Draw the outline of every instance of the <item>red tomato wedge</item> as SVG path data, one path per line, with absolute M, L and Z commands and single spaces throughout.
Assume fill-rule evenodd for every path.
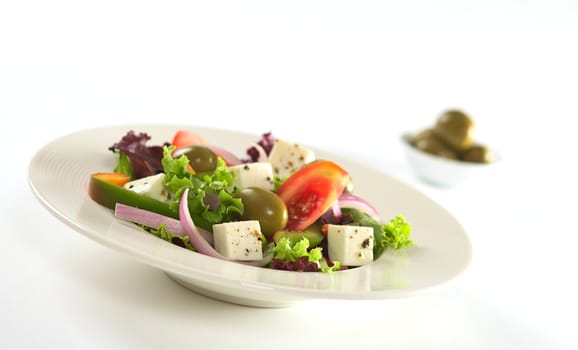
M 288 231 L 302 231 L 311 225 L 325 213 L 333 204 L 343 192 L 350 180 L 349 173 L 333 162 L 324 160 L 320 160 L 309 164 L 300 169 L 290 176 L 278 189 L 277 193 L 285 203 L 288 211 L 288 221 L 285 229 Z
M 177 150 L 186 147 L 196 145 L 204 145 L 206 142 L 202 136 L 194 132 L 187 130 L 178 130 L 174 135 L 171 143 L 175 148 Z
M 205 140 L 201 135 L 191 131 L 181 129 L 176 132 L 174 136 L 171 144 L 175 146 L 175 151 L 186 147 L 198 145 L 202 145 L 208 148 L 225 161 L 227 166 L 237 165 L 242 163 L 241 159 L 232 153 L 223 148 L 216 146 L 207 144 Z

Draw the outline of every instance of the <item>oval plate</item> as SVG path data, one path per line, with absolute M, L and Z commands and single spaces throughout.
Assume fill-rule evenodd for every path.
M 471 258 L 471 243 L 461 224 L 447 211 L 422 193 L 376 169 L 314 148 L 318 158 L 331 159 L 349 171 L 355 182 L 355 193 L 370 201 L 379 211 L 385 221 L 399 214 L 404 215 L 412 225 L 412 238 L 415 246 L 397 251 L 387 251 L 373 263 L 362 267 L 333 273 L 305 273 L 282 271 L 243 265 L 212 258 L 176 246 L 138 229 L 135 225 L 116 219 L 112 211 L 97 204 L 88 197 L 88 185 L 91 173 L 112 171 L 118 159 L 107 149 L 130 129 L 136 132 L 146 132 L 151 136 L 150 145 L 159 145 L 170 140 L 177 129 L 189 129 L 200 133 L 209 143 L 222 146 L 242 156 L 249 144 L 260 139 L 260 135 L 223 130 L 182 125 L 150 125 L 115 126 L 84 130 L 56 139 L 37 152 L 29 165 L 29 183 L 36 197 L 53 215 L 78 232 L 93 240 L 162 270 L 183 286 L 210 297 L 229 302 L 256 307 L 284 307 L 300 301 L 316 299 L 368 300 L 409 297 L 444 285 L 462 273 L 469 265 Z

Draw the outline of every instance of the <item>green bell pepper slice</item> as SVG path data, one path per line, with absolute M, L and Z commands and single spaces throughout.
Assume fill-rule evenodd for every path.
M 142 195 L 118 185 L 104 180 L 103 177 L 98 174 L 92 174 L 90 178 L 89 187 L 89 197 L 102 206 L 115 210 L 116 203 L 119 203 L 150 211 L 173 218 L 178 219 L 178 212 L 170 208 L 168 203 L 165 203 L 155 199 Z

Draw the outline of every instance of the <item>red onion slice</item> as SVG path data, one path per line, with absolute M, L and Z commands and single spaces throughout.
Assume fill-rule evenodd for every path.
M 183 192 L 179 205 L 179 218 L 183 231 L 189 238 L 191 243 L 197 251 L 203 254 L 217 258 L 229 260 L 216 251 L 202 236 L 193 221 L 188 208 L 188 196 L 189 190 L 187 187 Z
M 188 208 L 188 194 L 189 190 L 187 187 L 183 192 L 179 205 L 179 218 L 184 231 L 189 237 L 191 243 L 199 253 L 224 260 L 231 261 L 254 266 L 263 266 L 271 261 L 271 257 L 267 257 L 261 260 L 253 261 L 242 261 L 230 259 L 222 255 L 213 248 L 202 236 L 193 221 Z
M 166 230 L 177 235 L 186 235 L 186 234 L 180 221 L 157 213 L 119 203 L 115 204 L 115 211 L 114 213 L 117 218 L 150 227 L 155 229 L 162 225 L 166 225 Z M 213 238 L 211 233 L 198 227 L 199 232 L 202 236 L 209 244 L 213 245 Z
M 380 223 L 380 219 L 379 214 L 375 207 L 365 200 L 357 196 L 348 193 L 344 193 L 339 197 L 338 201 L 340 208 L 351 208 L 359 210 L 369 215 L 374 219 Z
M 213 145 L 208 144 L 204 146 L 212 150 L 216 155 L 221 157 L 226 162 L 227 166 L 238 165 L 242 163 L 241 159 L 231 152 L 221 147 Z
M 333 216 L 335 219 L 340 220 L 342 216 L 341 208 L 338 200 L 336 200 L 332 206 L 331 211 L 332 209 Z

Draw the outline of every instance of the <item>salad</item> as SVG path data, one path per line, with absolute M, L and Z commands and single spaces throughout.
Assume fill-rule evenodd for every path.
M 222 146 L 210 144 L 200 135 L 190 130 L 177 130 L 171 140 L 159 145 L 149 145 L 150 137 L 147 133 L 130 130 L 108 148 L 118 160 L 114 168 L 90 175 L 89 195 L 95 202 L 113 210 L 116 217 L 138 225 L 145 231 L 180 247 L 216 258 L 273 269 L 309 272 L 330 272 L 369 264 L 388 249 L 398 250 L 413 244 L 410 238 L 411 226 L 402 215 L 389 218 L 383 223 L 377 210 L 371 203 L 354 194 L 351 177 L 347 170 L 331 160 L 317 159 L 313 151 L 300 145 L 273 136 L 271 132 L 263 134 L 260 140 L 248 145 L 245 154 L 241 157 Z

